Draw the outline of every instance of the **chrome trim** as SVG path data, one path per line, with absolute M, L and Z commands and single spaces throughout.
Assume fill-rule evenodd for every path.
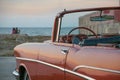
M 60 31 L 62 19 L 62 17 L 59 18 L 58 27 L 57 34 L 56 41 L 59 41 Z
M 90 77 L 76 72 L 66 69 L 63 68 L 49 63 L 38 60 L 31 59 L 25 58 L 16 57 L 16 59 L 22 60 L 35 62 L 49 66 L 60 70 L 63 71 L 67 72 L 71 74 L 73 74 L 82 78 L 89 80 L 95 80 L 95 79 Z
M 120 71 L 108 69 L 104 68 L 100 68 L 91 66 L 81 65 L 77 66 L 72 70 L 75 71 L 76 71 L 81 68 L 85 68 L 97 70 L 102 71 L 115 73 L 120 74 Z
M 69 50 L 67 49 L 61 49 L 61 53 L 63 54 L 67 54 Z
M 19 80 L 19 74 L 15 69 L 12 73 L 15 77 L 17 80 Z
M 86 80 L 97 80 L 95 79 L 90 77 L 79 73 L 77 72 L 72 71 L 67 69 L 65 69 L 65 72 L 67 72 L 75 75 L 85 79 Z
M 16 59 L 29 61 L 40 63 L 54 68 L 64 71 L 64 68 L 62 68 L 58 66 L 48 63 L 38 60 L 25 58 L 16 57 Z

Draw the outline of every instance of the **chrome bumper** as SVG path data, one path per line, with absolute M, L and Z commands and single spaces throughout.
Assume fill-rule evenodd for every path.
M 19 80 L 19 74 L 15 69 L 15 72 L 14 70 L 12 74 L 15 76 L 16 80 Z

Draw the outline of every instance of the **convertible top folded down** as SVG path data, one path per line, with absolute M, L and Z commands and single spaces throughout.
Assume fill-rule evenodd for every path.
M 120 43 L 120 36 L 116 36 L 112 37 L 100 38 L 89 39 L 85 39 L 83 44 L 81 45 L 86 46 L 95 46 L 99 43 L 103 43 L 106 44 L 110 43 L 111 44 L 116 43 Z

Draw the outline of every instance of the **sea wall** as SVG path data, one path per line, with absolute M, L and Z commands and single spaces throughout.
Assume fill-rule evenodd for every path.
M 12 56 L 13 54 L 13 50 L 15 46 L 21 44 L 21 43 L 30 42 L 42 42 L 46 40 L 50 40 L 50 36 L 29 36 L 25 34 L 0 34 L 0 56 Z

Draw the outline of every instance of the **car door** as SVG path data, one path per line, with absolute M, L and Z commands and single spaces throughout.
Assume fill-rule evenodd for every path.
M 69 52 L 67 52 L 70 46 L 66 46 L 61 44 L 62 43 L 49 43 L 47 44 L 43 44 L 41 48 L 40 46 L 39 58 L 38 56 L 39 61 L 38 68 L 38 76 L 39 80 L 65 80 L 65 74 L 64 70 L 66 59 L 67 53 Z
M 73 43 L 73 48 L 72 46 L 69 50 L 69 54 L 67 56 L 66 65 L 65 70 L 66 76 L 65 74 L 66 79 L 64 80 L 94 80 L 94 79 L 81 71 L 76 70 L 78 65 L 79 66 L 82 65 L 80 66 L 85 65 L 81 63 L 85 63 L 84 62 L 85 59 L 83 58 L 87 56 L 85 55 L 84 54 L 84 48 L 82 48 L 78 45 L 74 45 Z

